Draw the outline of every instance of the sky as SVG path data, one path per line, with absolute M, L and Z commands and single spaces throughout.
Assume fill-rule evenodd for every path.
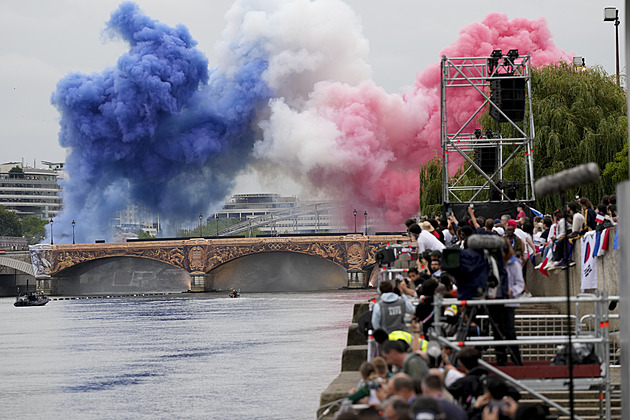
M 98 72 L 114 64 L 126 47 L 122 42 L 103 39 L 102 32 L 110 14 L 121 1 L 97 0 L 1 0 L 0 5 L 0 57 L 0 126 L 2 130 L 1 162 L 22 161 L 32 166 L 33 161 L 63 161 L 67 152 L 58 144 L 59 113 L 49 102 L 58 80 L 70 72 Z M 387 3 L 375 0 L 347 0 L 348 4 L 360 18 L 364 35 L 369 42 L 368 62 L 372 68 L 373 80 L 388 92 L 401 92 L 413 84 L 416 73 L 439 61 L 441 49 L 455 40 L 464 26 L 481 20 L 488 13 L 493 11 L 507 13 L 508 17 L 545 18 L 552 33 L 555 44 L 563 50 L 585 58 L 587 66 L 599 65 L 612 75 L 615 71 L 615 55 L 614 24 L 603 21 L 603 7 L 618 7 L 621 16 L 620 33 L 621 72 L 625 73 L 624 42 L 624 2 L 619 0 L 602 2 L 589 0 L 508 2 L 504 1 L 452 1 L 450 11 L 436 2 L 409 0 L 395 0 Z M 214 47 L 225 25 L 224 15 L 234 2 L 221 0 L 180 0 L 173 2 L 158 0 L 139 0 L 138 4 L 149 16 L 171 25 L 182 23 L 188 27 L 194 39 L 213 65 Z
M 22 161 L 29 165 L 43 161 L 67 161 L 72 146 L 76 150 L 70 165 L 82 178 L 89 172 L 95 182 L 75 185 L 75 214 L 88 213 L 96 206 L 122 207 L 126 200 L 116 198 L 142 191 L 147 194 L 194 194 L 219 184 L 218 193 L 202 199 L 214 203 L 201 210 L 195 201 L 193 213 L 212 211 L 226 193 L 274 192 L 316 195 L 329 192 L 324 185 L 339 183 L 339 177 L 351 172 L 345 185 L 335 185 L 336 194 L 356 194 L 356 200 L 368 207 L 384 201 L 408 201 L 395 208 L 382 209 L 392 220 L 403 217 L 416 198 L 403 198 L 403 191 L 391 195 L 377 191 L 399 183 L 406 183 L 417 169 L 408 167 L 389 174 L 384 166 L 400 164 L 402 153 L 417 153 L 409 145 L 386 151 L 383 139 L 416 136 L 426 151 L 414 161 L 423 162 L 435 142 L 422 138 L 423 133 L 404 124 L 398 131 L 391 121 L 399 117 L 407 122 L 422 120 L 425 136 L 431 123 L 430 92 L 428 68 L 440 62 L 440 53 L 447 47 L 457 51 L 466 40 L 467 33 L 497 25 L 510 26 L 517 37 L 520 26 L 514 19 L 525 18 L 534 22 L 530 28 L 546 26 L 551 34 L 544 51 L 558 51 L 558 57 L 583 56 L 587 66 L 601 66 L 612 75 L 615 70 L 614 24 L 603 21 L 603 7 L 620 8 L 621 72 L 625 74 L 623 1 L 536 1 L 522 2 L 488 1 L 453 1 L 447 10 L 437 2 L 354 0 L 318 0 L 318 6 L 303 0 L 176 1 L 140 0 L 135 2 L 143 15 L 171 28 L 183 23 L 194 41 L 182 55 L 194 54 L 193 64 L 203 67 L 206 56 L 211 81 L 205 97 L 220 98 L 221 91 L 229 100 L 248 99 L 236 117 L 198 97 L 185 106 L 213 113 L 213 124 L 219 121 L 236 144 L 254 150 L 250 161 L 219 171 L 209 170 L 239 160 L 236 155 L 222 161 L 202 146 L 245 151 L 220 142 L 200 145 L 182 137 L 191 150 L 160 150 L 159 159 L 168 153 L 183 155 L 182 164 L 194 166 L 210 180 L 180 192 L 153 168 L 123 169 L 125 181 L 137 174 L 158 185 L 153 191 L 147 184 L 136 185 L 121 195 L 121 183 L 110 174 L 121 167 L 111 165 L 102 173 L 98 160 L 109 156 L 97 156 L 69 131 L 60 130 L 60 124 L 81 120 L 79 99 L 71 97 L 72 74 L 81 73 L 80 80 L 106 79 L 107 73 L 131 48 L 124 40 L 127 22 L 110 22 L 110 15 L 119 8 L 120 1 L 36 0 L 28 1 L 0 0 L 0 57 L 0 116 L 3 129 L 1 162 Z M 161 128 L 173 127 L 174 137 L 183 136 L 179 126 L 188 124 L 187 130 L 218 130 L 216 126 L 192 127 L 198 113 L 160 123 Z M 349 152 L 366 161 L 382 151 L 385 159 L 366 166 L 354 165 Z M 254 59 L 267 60 L 271 71 L 257 78 Z M 148 203 L 166 213 L 177 210 L 178 202 Z M 140 134 L 126 132 L 116 138 L 124 148 Z M 84 200 L 98 186 L 98 176 L 109 181 L 99 186 L 102 199 Z M 239 83 L 217 87 L 249 65 Z M 245 50 L 264 38 L 263 53 Z M 373 124 L 357 135 L 356 119 Z M 414 114 L 404 107 L 414 103 L 427 112 Z M 501 18 L 486 19 L 492 11 L 506 15 L 509 25 Z M 337 152 L 317 157 L 314 146 Z M 209 75 L 195 74 L 194 82 L 204 85 Z M 181 172 L 170 177 L 190 180 L 192 172 Z M 127 154 L 115 162 L 128 162 L 140 155 Z M 351 139 L 337 151 L 334 139 Z M 359 179 L 367 170 L 379 175 L 369 179 Z M 261 114 L 258 101 L 268 101 L 268 108 Z M 92 160 L 88 171 L 78 154 Z M 245 82 L 262 80 L 267 84 L 253 87 Z M 267 15 L 245 12 L 259 8 L 267 10 Z M 254 131 L 244 129 L 245 121 L 253 121 Z M 120 36 L 105 31 L 108 22 Z M 279 141 L 285 138 L 300 138 L 296 143 Z M 201 162 L 188 155 L 193 152 L 203 157 Z M 235 185 L 225 178 L 238 177 Z M 184 104 L 191 96 L 177 98 Z M 126 116 L 128 124 L 138 121 Z M 364 192 L 372 184 L 374 191 Z

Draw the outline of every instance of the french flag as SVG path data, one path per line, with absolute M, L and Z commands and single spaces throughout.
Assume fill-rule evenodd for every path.
M 548 271 L 545 268 L 545 267 L 551 258 L 552 256 L 552 251 L 551 246 L 547 251 L 546 255 L 543 256 L 544 258 L 539 269 L 539 272 L 548 277 L 549 277 Z
M 532 212 L 533 213 L 535 217 L 543 217 L 543 213 L 531 207 L 529 207 Z
M 598 213 L 596 216 L 596 223 L 600 224 L 604 222 L 605 219 L 603 214 Z

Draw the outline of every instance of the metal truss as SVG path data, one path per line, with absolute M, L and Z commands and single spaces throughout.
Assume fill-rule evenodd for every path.
M 443 56 L 441 62 L 441 122 L 442 172 L 442 195 L 444 204 L 457 203 L 534 201 L 533 142 L 535 137 L 531 98 L 531 74 L 530 55 L 519 56 L 517 50 L 512 50 L 505 57 L 495 55 L 496 50 L 490 57 L 469 57 L 449 58 Z M 522 79 L 526 91 L 524 112 L 527 109 L 521 127 L 506 114 L 497 100 L 493 100 L 490 88 L 492 82 L 506 81 L 510 79 Z M 465 93 L 467 100 L 477 98 L 481 99 L 479 107 L 471 113 L 465 123 L 460 126 L 449 120 L 448 111 L 456 101 L 462 100 L 462 96 L 453 95 L 457 93 Z M 501 121 L 500 127 L 506 127 L 507 123 L 517 133 L 517 137 L 505 138 L 499 133 L 486 134 L 486 130 L 481 130 L 476 122 L 487 106 Z M 484 171 L 471 156 L 475 151 L 481 151 L 495 147 L 496 159 L 496 168 L 492 173 Z M 526 178 L 504 183 L 504 171 L 508 163 L 514 160 L 520 154 L 525 156 L 523 172 Z M 462 179 L 471 171 L 476 171 L 486 180 L 482 185 L 463 185 Z M 509 188 L 514 188 L 515 182 L 522 186 L 520 194 L 508 194 Z M 465 161 L 462 168 L 460 159 L 452 159 L 458 155 Z M 457 173 L 461 169 L 460 175 L 452 177 L 448 174 Z

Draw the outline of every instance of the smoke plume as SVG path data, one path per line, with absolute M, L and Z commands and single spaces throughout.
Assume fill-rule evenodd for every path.
M 369 209 L 371 220 L 383 220 L 378 227 L 400 229 L 402 221 L 418 211 L 418 168 L 440 150 L 439 91 L 439 64 L 434 65 L 419 74 L 412 90 L 401 95 L 387 93 L 371 81 L 371 69 L 366 60 L 369 50 L 357 15 L 340 0 L 239 0 L 226 15 L 226 26 L 216 47 L 218 63 L 209 63 L 184 25 L 172 27 L 145 16 L 134 3 L 125 2 L 112 14 L 107 26 L 108 33 L 129 43 L 129 51 L 120 57 L 116 65 L 97 74 L 70 74 L 59 81 L 51 100 L 61 114 L 59 142 L 68 149 L 63 185 L 64 212 L 55 219 L 55 236 L 69 237 L 70 220 L 76 220 L 78 240 L 89 241 L 106 235 L 110 218 L 130 204 L 139 204 L 160 215 L 161 222 L 175 226 L 179 220 L 194 220 L 201 211 L 205 214 L 219 209 L 234 187 L 234 178 L 246 168 L 255 168 L 261 177 L 288 177 L 300 185 L 305 193 L 346 200 L 359 209 Z M 448 56 L 488 56 L 493 49 L 529 51 L 535 66 L 570 57 L 554 46 L 544 20 L 510 19 L 505 15 L 494 13 L 462 30 L 459 39 L 441 52 Z M 455 124 L 462 124 L 479 105 L 480 98 L 464 96 L 449 113 Z

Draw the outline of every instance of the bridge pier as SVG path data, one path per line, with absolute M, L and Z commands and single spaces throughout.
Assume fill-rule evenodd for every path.
M 358 269 L 354 268 L 347 271 L 347 285 L 348 289 L 362 289 L 367 288 L 368 284 L 367 283 L 367 278 L 369 277 L 365 271 Z
M 190 289 L 191 292 L 204 292 L 213 288 L 211 287 L 207 287 L 206 283 L 207 277 L 206 273 L 202 272 L 194 272 L 190 274 L 191 278 Z
M 36 278 L 36 289 L 37 291 L 41 291 L 46 295 L 52 295 L 53 287 L 52 288 L 53 281 L 54 279 L 50 277 L 44 277 L 40 278 Z

